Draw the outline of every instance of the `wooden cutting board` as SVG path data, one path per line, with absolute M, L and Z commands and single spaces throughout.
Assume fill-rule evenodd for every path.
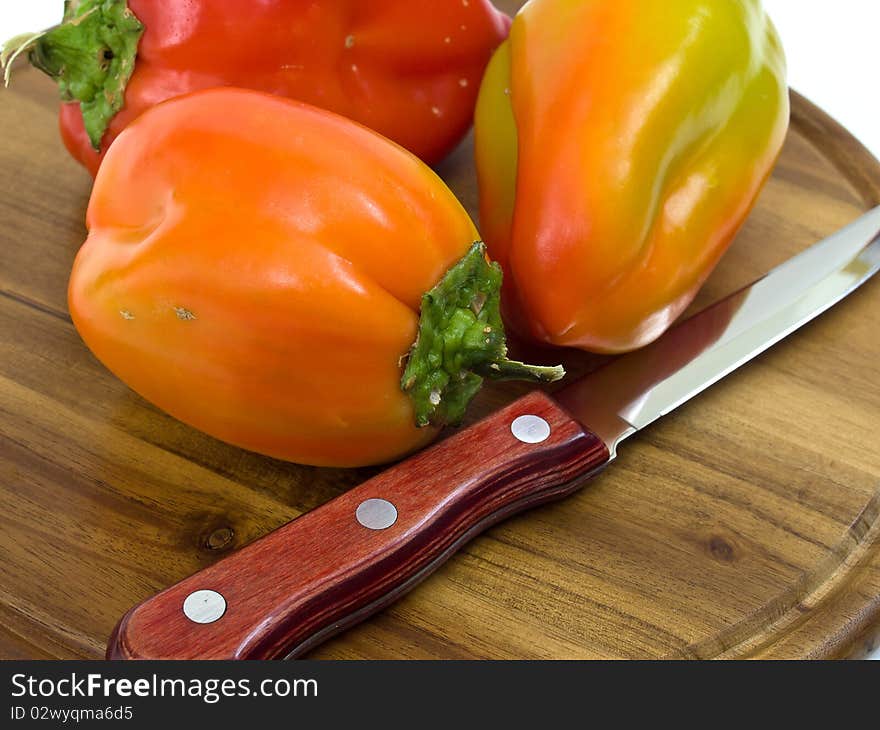
M 576 496 L 507 521 L 475 540 L 417 589 L 387 610 L 313 651 L 312 658 L 829 657 L 865 653 L 880 625 L 880 279 L 623 446 L 616 464 Z M 93 358 L 73 329 L 64 300 L 69 269 L 81 240 L 91 178 L 67 157 L 57 136 L 55 88 L 36 73 L 23 71 L 0 99 L 0 396 L 0 658 L 101 657 L 114 623 L 130 606 L 363 480 L 376 470 L 317 469 L 283 463 L 225 445 L 170 418 L 127 389 Z M 835 122 L 795 95 L 792 128 L 779 165 L 746 226 L 699 297 L 699 308 L 748 282 L 880 201 L 880 165 Z M 440 169 L 471 209 L 476 210 L 467 144 Z M 472 421 L 524 391 L 523 387 L 487 388 L 472 410 Z M 583 372 L 598 361 L 581 353 L 531 352 L 530 356 L 564 361 L 572 373 Z

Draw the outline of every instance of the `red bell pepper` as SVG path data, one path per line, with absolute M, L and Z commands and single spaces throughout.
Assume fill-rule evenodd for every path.
M 305 101 L 356 120 L 394 140 L 429 163 L 437 162 L 458 143 L 470 126 L 481 77 L 492 51 L 505 38 L 511 21 L 487 0 L 315 0 L 306 3 L 287 0 L 127 0 L 67 0 L 62 24 L 44 33 L 21 36 L 7 43 L 3 53 L 8 57 L 27 51 L 31 63 L 58 81 L 63 101 L 60 123 L 63 139 L 70 152 L 94 174 L 111 141 L 141 112 L 161 101 L 190 91 L 222 85 L 249 88 Z

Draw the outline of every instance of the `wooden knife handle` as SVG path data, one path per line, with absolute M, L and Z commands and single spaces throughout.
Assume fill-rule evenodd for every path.
M 603 441 L 575 421 L 549 397 L 535 391 L 476 424 L 398 464 L 353 489 L 134 607 L 120 620 L 109 641 L 108 659 L 264 659 L 296 656 L 392 602 L 432 572 L 469 539 L 509 515 L 571 493 L 609 462 L 609 453 Z

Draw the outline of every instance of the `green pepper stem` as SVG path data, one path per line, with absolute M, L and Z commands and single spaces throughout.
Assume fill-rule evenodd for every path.
M 37 33 L 27 33 L 21 34 L 10 39 L 5 43 L 0 51 L 0 66 L 2 66 L 4 72 L 3 76 L 4 86 L 8 87 L 10 83 L 13 66 L 18 57 L 23 53 L 27 51 L 41 38 L 46 35 L 49 31 L 44 31 Z
M 559 380 L 565 374 L 562 367 L 535 366 L 508 359 L 505 334 L 500 312 L 501 268 L 487 259 L 485 245 L 476 241 L 462 259 L 447 272 L 438 284 L 423 296 L 417 338 L 408 355 L 400 385 L 413 401 L 416 424 L 440 426 L 460 424 L 470 401 L 480 389 L 484 378 L 503 380 L 514 379 L 543 383 Z
M 123 106 L 125 89 L 135 66 L 138 42 L 145 29 L 128 7 L 127 0 L 66 0 L 63 20 L 60 24 L 43 32 L 19 35 L 4 44 L 0 59 L 4 69 L 4 80 L 8 86 L 14 60 L 27 51 L 30 63 L 57 81 L 62 100 L 80 102 L 85 128 L 93 148 L 99 151 L 101 140 L 110 121 Z
M 554 366 L 537 366 L 504 358 L 500 360 L 491 362 L 487 365 L 481 364 L 475 367 L 475 372 L 486 378 L 497 380 L 522 380 L 540 383 L 550 383 L 561 379 L 565 374 L 564 368 L 560 365 Z

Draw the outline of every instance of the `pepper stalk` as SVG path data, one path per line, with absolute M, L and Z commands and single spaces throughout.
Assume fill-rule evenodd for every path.
M 463 419 L 468 404 L 480 388 L 485 378 L 496 380 L 523 380 L 538 383 L 548 383 L 561 379 L 566 373 L 561 366 L 535 366 L 508 359 L 505 333 L 500 311 L 500 293 L 503 274 L 500 265 L 487 260 L 485 243 L 475 242 L 464 257 L 448 271 L 437 285 L 423 295 L 417 338 L 407 356 L 400 387 L 412 398 L 418 427 L 456 425 Z
M 99 150 L 101 141 L 110 121 L 123 106 L 125 89 L 134 69 L 138 45 L 145 27 L 128 7 L 127 0 L 66 0 L 63 19 L 60 24 L 43 32 L 19 35 L 4 44 L 0 61 L 5 70 L 4 79 L 8 86 L 13 62 L 26 51 L 31 64 L 57 81 L 63 101 L 79 101 L 86 131 L 93 149 Z

